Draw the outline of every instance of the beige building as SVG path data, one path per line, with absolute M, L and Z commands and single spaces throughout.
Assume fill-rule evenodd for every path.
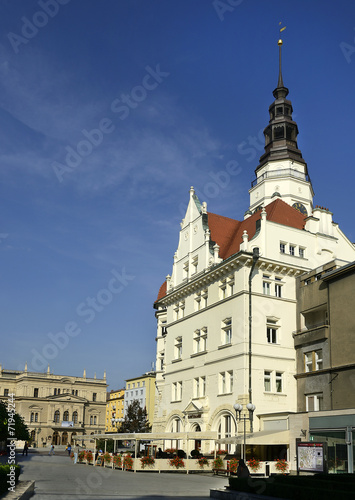
M 134 378 L 126 380 L 126 388 L 124 398 L 124 407 L 126 412 L 128 407 L 134 400 L 138 400 L 142 408 L 146 408 L 148 420 L 151 426 L 152 425 L 154 416 L 155 394 L 155 380 L 156 376 L 155 372 L 147 372 L 147 373 L 139 377 Z
M 298 127 L 292 116 L 293 108 L 283 81 L 280 68 L 277 88 L 273 92 L 274 99 L 269 108 L 269 122 L 265 129 L 265 151 L 255 169 L 255 177 L 249 190 L 250 203 L 241 221 L 213 213 L 191 187 L 186 213 L 177 232 L 178 243 L 171 268 L 161 272 L 167 277 L 160 289 L 155 304 L 157 322 L 156 385 L 156 407 L 152 432 L 163 433 L 202 432 L 214 432 L 218 438 L 217 445 L 248 458 L 256 455 L 262 460 L 272 460 L 276 457 L 286 458 L 292 463 L 294 439 L 304 439 L 303 427 L 292 427 L 289 417 L 297 412 L 296 353 L 293 334 L 298 328 L 297 295 L 298 277 L 334 260 L 352 262 L 355 258 L 355 247 L 333 219 L 332 211 L 314 205 L 314 193 L 307 165 L 298 146 Z M 239 171 L 235 162 L 228 162 L 225 171 L 216 174 L 216 179 L 224 182 Z M 213 451 L 215 443 L 197 439 L 192 446 L 204 453 Z M 247 438 L 255 449 L 241 449 L 245 430 L 252 435 Z M 185 446 L 182 440 L 170 444 L 175 447 Z M 297 429 L 297 436 L 290 435 Z
M 105 426 L 106 392 L 107 388 L 106 374 L 103 379 L 87 378 L 85 369 L 82 377 L 55 375 L 50 372 L 49 365 L 46 373 L 28 372 L 26 363 L 25 371 L 3 369 L 0 364 L 0 398 L 6 400 L 8 394 L 15 393 L 16 412 L 22 416 L 29 429 L 31 435 L 33 446 L 40 447 L 51 444 L 62 445 L 73 442 L 75 436 L 104 432 Z
M 125 389 L 120 389 L 116 391 L 112 390 L 107 394 L 106 413 L 105 431 L 111 433 L 116 431 L 124 417 L 124 397 Z

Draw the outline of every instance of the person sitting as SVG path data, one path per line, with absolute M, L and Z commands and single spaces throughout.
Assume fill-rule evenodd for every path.
M 236 476 L 241 478 L 244 477 L 248 477 L 250 476 L 250 472 L 247 466 L 244 461 L 244 459 L 240 459 L 237 470 L 236 474 L 238 475 Z

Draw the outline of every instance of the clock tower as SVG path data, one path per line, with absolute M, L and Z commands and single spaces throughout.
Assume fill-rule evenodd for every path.
M 291 102 L 287 98 L 289 90 L 284 86 L 281 67 L 281 54 L 282 40 L 279 40 L 279 74 L 277 88 L 272 92 L 275 99 L 269 108 L 270 121 L 264 130 L 265 142 L 265 153 L 260 157 L 259 164 L 255 171 L 256 177 L 250 190 L 250 208 L 246 213 L 246 217 L 255 211 L 267 205 L 278 197 L 298 210 L 306 216 L 311 214 L 313 207 L 313 198 L 314 194 L 306 163 L 303 158 L 297 144 L 298 128 L 292 117 L 293 108 Z

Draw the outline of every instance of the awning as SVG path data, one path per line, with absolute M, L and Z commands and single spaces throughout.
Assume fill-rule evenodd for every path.
M 281 444 L 285 445 L 289 444 L 289 430 L 283 430 L 279 431 L 262 431 L 246 434 L 246 444 L 261 445 L 276 445 Z M 244 436 L 242 435 L 226 438 L 216 439 L 216 444 L 240 444 L 244 443 Z
M 160 440 L 215 440 L 217 437 L 217 432 L 209 431 L 204 432 L 180 432 L 168 433 L 164 432 L 158 433 L 113 433 L 87 434 L 78 436 L 74 436 L 73 439 L 77 440 L 100 439 L 126 440 L 138 440 L 142 441 L 147 440 L 147 441 Z

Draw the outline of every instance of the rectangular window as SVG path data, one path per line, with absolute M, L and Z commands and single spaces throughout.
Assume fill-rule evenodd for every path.
M 269 371 L 264 371 L 264 391 L 267 392 L 271 392 L 271 372 Z
M 297 248 L 293 245 L 290 245 L 289 247 L 289 251 L 290 255 L 294 256 L 295 254 L 295 248 Z
M 304 357 L 305 367 L 305 372 L 309 372 L 313 371 L 313 356 L 312 352 L 307 352 L 309 353 L 305 353 Z
M 189 269 L 189 263 L 188 261 L 184 263 L 183 268 L 183 279 L 188 279 Z
M 93 402 L 96 402 L 97 398 L 97 393 L 93 393 Z
M 305 372 L 317 371 L 323 369 L 323 362 L 322 349 L 320 349 L 315 351 L 309 352 L 304 354 L 305 366 Z
M 227 294 L 226 289 L 227 291 L 226 279 L 222 279 L 220 282 L 219 286 L 220 294 L 220 298 L 221 300 L 226 298 Z
M 272 344 L 278 344 L 279 342 L 279 328 L 278 321 L 275 319 L 271 318 L 267 318 L 266 330 L 267 336 L 267 343 Z
M 38 397 L 39 391 L 39 389 L 38 388 L 34 388 L 34 397 Z
M 198 256 L 197 256 L 192 259 L 192 274 L 196 274 L 198 269 Z
M 8 396 L 9 394 L 9 389 L 4 389 L 4 396 Z
M 200 330 L 196 330 L 194 333 L 194 353 L 206 352 L 207 342 L 207 328 L 204 328 Z
M 235 285 L 234 275 L 230 275 L 227 280 L 228 291 L 227 289 L 228 296 L 232 296 L 234 292 L 234 283 Z
M 199 397 L 200 393 L 200 381 L 199 377 L 198 377 L 194 379 L 194 397 L 197 398 Z
M 279 298 L 283 297 L 282 296 L 282 285 L 276 283 L 275 286 L 275 296 Z
M 205 397 L 206 393 L 206 377 L 204 376 L 202 377 L 200 377 L 200 395 L 201 397 Z
M 323 396 L 320 392 L 319 394 L 315 394 L 309 395 L 306 396 L 306 411 L 321 411 L 323 408 Z
M 226 345 L 231 344 L 232 334 L 232 319 L 230 318 L 226 318 L 226 319 L 222 321 L 222 326 L 221 337 L 222 345 Z
M 226 393 L 226 376 L 225 372 L 221 372 L 223 373 L 220 373 L 220 394 L 222 394 Z
M 315 351 L 315 371 L 320 370 L 323 368 L 322 349 Z
M 175 339 L 174 354 L 175 360 L 180 360 L 182 357 L 182 337 L 178 337 Z
M 299 256 L 300 258 L 304 258 L 305 253 L 305 249 L 301 247 L 299 247 Z
M 276 372 L 275 383 L 276 381 L 276 392 L 281 393 L 283 392 L 282 373 L 280 372 Z
M 203 308 L 207 307 L 208 297 L 208 291 L 209 290 L 206 289 L 202 290 L 201 298 L 202 300 L 201 304 Z
M 270 282 L 264 281 L 263 282 L 263 294 L 266 295 L 270 295 Z
M 280 251 L 281 253 L 285 253 L 286 249 L 286 245 L 287 244 L 280 242 Z
M 229 371 L 225 372 L 221 372 L 219 375 L 219 394 L 228 394 L 232 392 L 233 390 L 233 371 Z
M 182 382 L 176 382 L 172 384 L 172 401 L 181 401 L 182 397 Z
M 137 382 L 137 386 L 139 389 L 140 385 L 140 382 Z
M 271 344 L 276 344 L 277 342 L 277 329 L 273 327 L 269 326 L 267 326 L 267 342 Z

